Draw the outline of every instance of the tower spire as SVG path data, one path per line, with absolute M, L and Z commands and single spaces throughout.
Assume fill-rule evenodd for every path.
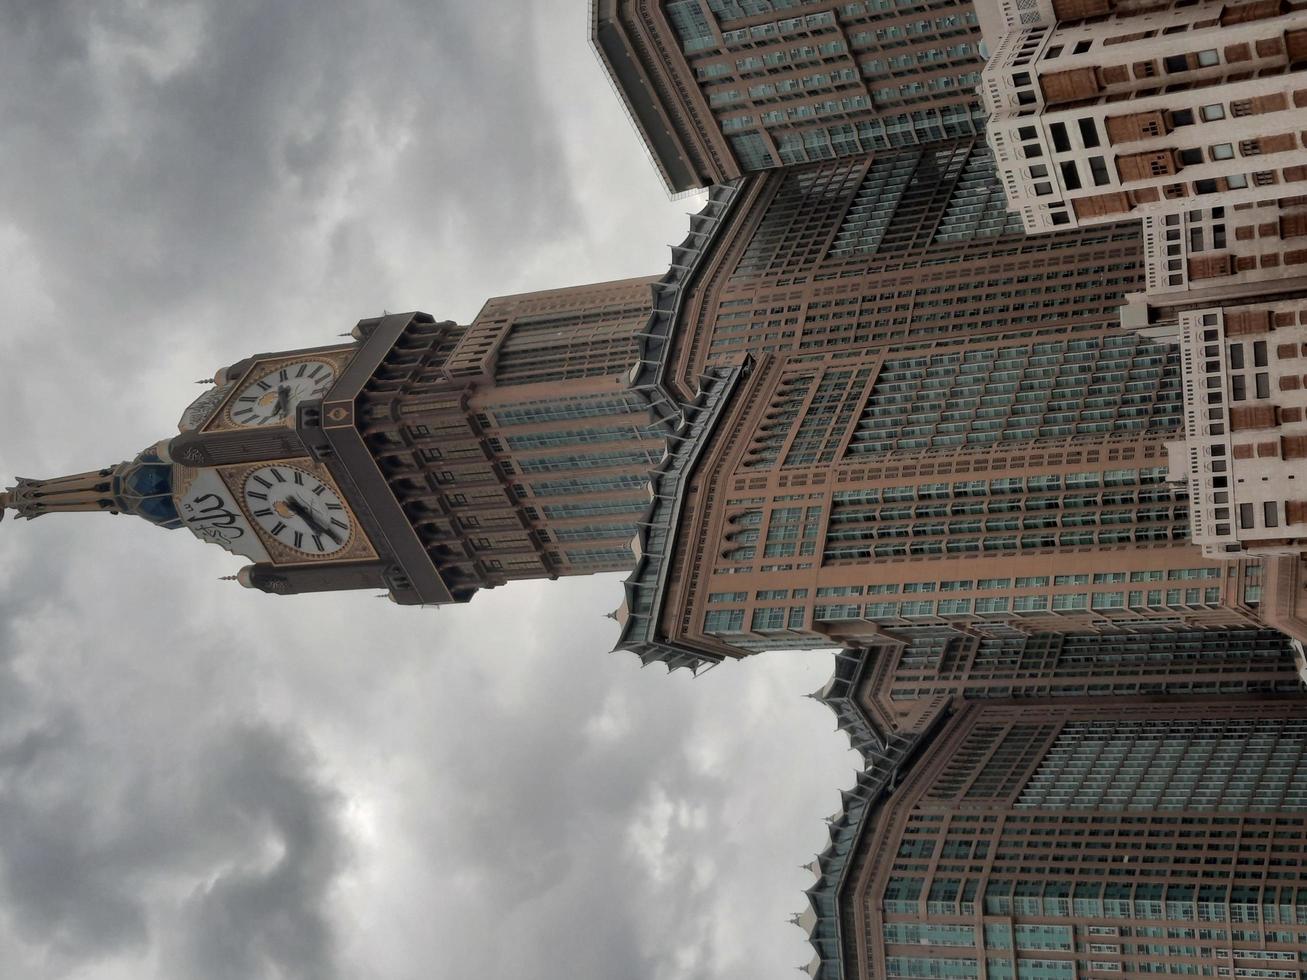
M 117 513 L 123 508 L 115 492 L 114 479 L 125 464 L 117 466 L 44 480 L 18 477 L 15 485 L 0 493 L 0 514 L 11 509 L 21 518 L 30 520 L 48 513 L 102 511 Z
M 48 479 L 17 478 L 15 484 L 0 493 L 0 517 L 7 510 L 13 510 L 18 517 L 29 520 L 51 513 L 98 512 L 133 514 L 159 526 L 170 528 L 181 526 L 172 494 L 173 466 L 161 458 L 157 447 L 150 447 L 132 460 L 96 470 Z

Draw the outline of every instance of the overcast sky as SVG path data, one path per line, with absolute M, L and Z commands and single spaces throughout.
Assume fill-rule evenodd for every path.
M 399 608 L 368 595 L 275 598 L 216 581 L 243 562 L 190 536 L 121 517 L 78 515 L 0 524 L 0 969 L 5 978 L 231 978 L 784 978 L 811 957 L 801 932 L 785 920 L 802 907 L 806 870 L 857 761 L 826 708 L 803 697 L 829 676 L 829 654 L 770 654 L 693 679 L 611 654 L 620 589 L 616 576 L 522 584 L 479 594 L 470 606 L 436 611 Z M 586 44 L 586 0 L 371 0 L 210 0 L 203 2 L 0 0 L 0 479 L 80 471 L 119 461 L 173 432 L 198 379 L 249 353 L 321 344 L 382 310 L 418 309 L 466 323 L 489 295 L 661 272 L 695 202 L 669 202 Z

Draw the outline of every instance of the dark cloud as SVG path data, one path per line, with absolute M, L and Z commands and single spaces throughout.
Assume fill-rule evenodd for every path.
M 217 824 L 226 836 L 262 851 L 252 864 L 227 866 L 194 892 L 181 908 L 179 933 L 163 941 L 173 947 L 173 976 L 238 980 L 267 976 L 327 980 L 339 974 L 335 939 L 326 906 L 328 893 L 343 864 L 345 846 L 334 816 L 338 797 L 309 778 L 310 759 L 279 734 L 263 728 L 248 728 L 230 734 L 198 761 L 207 778 L 196 810 L 206 821 Z
M 338 819 L 339 797 L 318 779 L 314 757 L 295 733 L 257 721 L 233 721 L 204 707 L 193 690 L 184 709 L 196 721 L 195 728 L 174 730 L 148 723 L 144 732 L 116 716 L 123 701 L 146 713 L 157 692 L 103 683 L 106 675 L 119 674 L 123 653 L 142 653 L 139 642 L 102 642 L 85 652 L 102 656 L 90 699 L 33 633 L 53 615 L 28 575 L 18 578 L 28 586 L 7 594 L 0 609 L 0 898 L 21 939 L 67 965 L 124 953 L 141 954 L 162 943 L 172 977 L 332 977 L 336 953 L 324 906 L 348 853 Z M 160 917 L 173 921 L 163 936 L 151 924 Z M 30 663 L 32 656 L 51 655 L 51 663 Z M 165 741 L 162 745 L 139 741 L 142 734 Z M 212 645 L 202 655 L 221 653 Z
M 0 89 L 0 199 L 9 220 L 30 234 L 29 246 L 57 295 L 132 334 L 154 329 L 160 307 L 253 299 L 267 290 L 342 280 L 378 300 L 397 291 L 383 264 L 368 259 L 370 238 L 427 235 L 495 263 L 517 264 L 532 236 L 564 233 L 575 220 L 558 135 L 541 100 L 532 42 L 537 14 L 525 6 L 497 12 L 495 31 L 487 31 L 480 6 L 448 3 L 349 3 L 342 0 L 233 0 L 221 3 L 145 3 L 128 5 L 46 2 L 11 9 L 0 45 L 4 84 Z M 330 243 L 309 283 L 268 281 L 324 242 Z M 362 193 L 381 205 L 383 215 L 360 206 Z M 33 193 L 31 179 L 38 173 L 50 193 Z M 228 329 L 255 334 L 253 323 L 230 323 Z
M 67 712 L 49 711 L 21 728 L 0 747 L 0 857 L 9 910 L 25 935 L 63 954 L 85 956 L 124 945 L 140 944 L 147 938 L 144 910 L 113 856 L 114 844 L 103 839 L 99 814 L 85 792 L 95 754 L 77 720 Z

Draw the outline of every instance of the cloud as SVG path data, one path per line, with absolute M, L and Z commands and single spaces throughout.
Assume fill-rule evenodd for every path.
M 773 655 L 690 679 L 611 655 L 616 577 L 520 584 L 484 593 L 466 608 L 418 613 L 361 595 L 273 598 L 214 581 L 236 569 L 230 555 L 130 518 L 78 515 L 0 526 L 0 963 L 27 979 L 332 977 L 426 980 L 429 976 L 750 978 L 808 959 L 801 936 L 785 923 L 809 881 L 797 868 L 815 849 L 852 767 L 824 709 L 798 697 L 828 675 L 825 655 Z M 379 309 L 420 309 L 466 322 L 489 295 L 660 272 L 693 204 L 668 202 L 586 45 L 585 4 L 569 0 L 490 7 L 476 2 L 302 0 L 100 4 L 17 0 L 0 6 L 0 256 L 7 273 L 0 369 L 0 477 L 82 471 L 124 458 L 171 431 L 198 378 L 252 352 L 323 344 Z
M 257 720 L 234 720 L 226 707 L 207 708 L 194 689 L 184 705 L 161 705 L 120 668 L 140 647 L 128 638 L 102 638 L 92 651 L 58 650 L 73 623 L 105 621 L 99 608 L 59 610 L 47 600 L 62 589 L 30 567 L 0 605 L 0 901 L 15 938 L 57 974 L 80 964 L 118 956 L 151 956 L 151 946 L 167 955 L 169 977 L 332 977 L 335 953 L 328 916 L 329 895 L 347 856 L 336 794 L 319 780 L 313 755 L 296 734 Z M 179 707 L 195 721 L 194 727 L 169 727 L 169 716 Z M 79 662 L 86 651 L 103 659 L 88 666 Z M 119 716 L 124 707 L 136 714 L 135 725 Z
M 173 976 L 237 980 L 265 976 L 327 980 L 339 974 L 333 930 L 327 906 L 329 892 L 343 864 L 346 849 L 337 819 L 338 797 L 308 777 L 312 759 L 279 734 L 265 728 L 246 728 L 230 733 L 199 762 L 207 777 L 194 809 L 229 841 L 254 857 L 218 869 L 180 906 L 179 929 L 164 940 Z

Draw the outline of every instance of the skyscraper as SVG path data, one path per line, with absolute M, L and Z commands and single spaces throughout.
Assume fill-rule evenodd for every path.
M 815 647 L 949 626 L 981 632 L 1277 627 L 1307 638 L 1291 566 L 1245 559 L 1228 566 L 1192 543 L 1192 482 L 1171 482 L 1167 450 L 1185 431 L 1186 355 L 1159 330 L 1122 328 L 1120 308 L 1147 283 L 1139 228 L 1104 223 L 1027 238 L 1020 215 L 1010 212 L 991 148 L 977 136 L 930 133 L 931 140 L 766 170 L 714 188 L 664 276 L 492 300 L 468 327 L 416 315 L 360 323 L 355 345 L 250 358 L 225 370 L 183 421 L 184 435 L 156 446 L 151 465 L 176 464 L 178 521 L 213 537 L 191 498 L 214 493 L 255 564 L 240 573 L 244 583 L 275 592 L 382 586 L 408 604 L 467 599 L 476 589 L 520 578 L 634 568 L 623 609 L 623 644 L 647 658 L 697 665 L 776 646 Z M 341 544 L 319 531 L 323 516 L 259 505 L 253 469 L 297 459 L 340 500 Z M 710 35 L 729 47 L 767 52 L 797 26 L 762 5 L 711 4 Z M 851 38 L 881 16 L 861 4 L 802 6 L 803 26 Z M 660 56 L 663 72 L 680 71 L 686 52 L 640 47 L 630 25 L 602 42 L 634 59 Z M 665 17 L 662 7 L 598 5 L 596 25 Z M 29 515 L 52 505 L 46 489 L 25 483 L 9 498 Z M 301 394 L 278 375 L 317 368 L 328 382 Z
M 1154 974 L 1296 977 L 1307 942 L 1297 927 L 1306 734 L 1296 718 L 1301 646 L 1260 624 L 1304 636 L 1295 563 L 1194 546 L 1192 481 L 1178 479 L 1171 448 L 1192 425 L 1193 352 L 1174 342 L 1172 321 L 1201 316 L 1194 294 L 1153 297 L 1173 255 L 1156 251 L 1153 230 L 1101 221 L 1059 222 L 1045 238 L 1025 238 L 1023 214 L 1009 211 L 991 149 L 977 142 L 945 140 L 751 177 L 722 192 L 728 215 L 692 258 L 673 361 L 679 378 L 744 357 L 727 390 L 661 465 L 624 607 L 622 644 L 646 659 L 693 667 L 764 648 L 841 643 L 835 677 L 821 694 L 868 763 L 856 786 L 843 795 L 800 922 L 814 944 L 813 977 L 1087 977 Z M 1259 367 L 1255 333 L 1289 325 L 1279 308 L 1233 317 L 1252 369 Z M 1258 274 L 1230 259 L 1248 306 Z M 1026 3 L 1000 10 L 1014 24 L 1037 22 Z M 1223 213 L 1196 214 L 1210 243 Z

